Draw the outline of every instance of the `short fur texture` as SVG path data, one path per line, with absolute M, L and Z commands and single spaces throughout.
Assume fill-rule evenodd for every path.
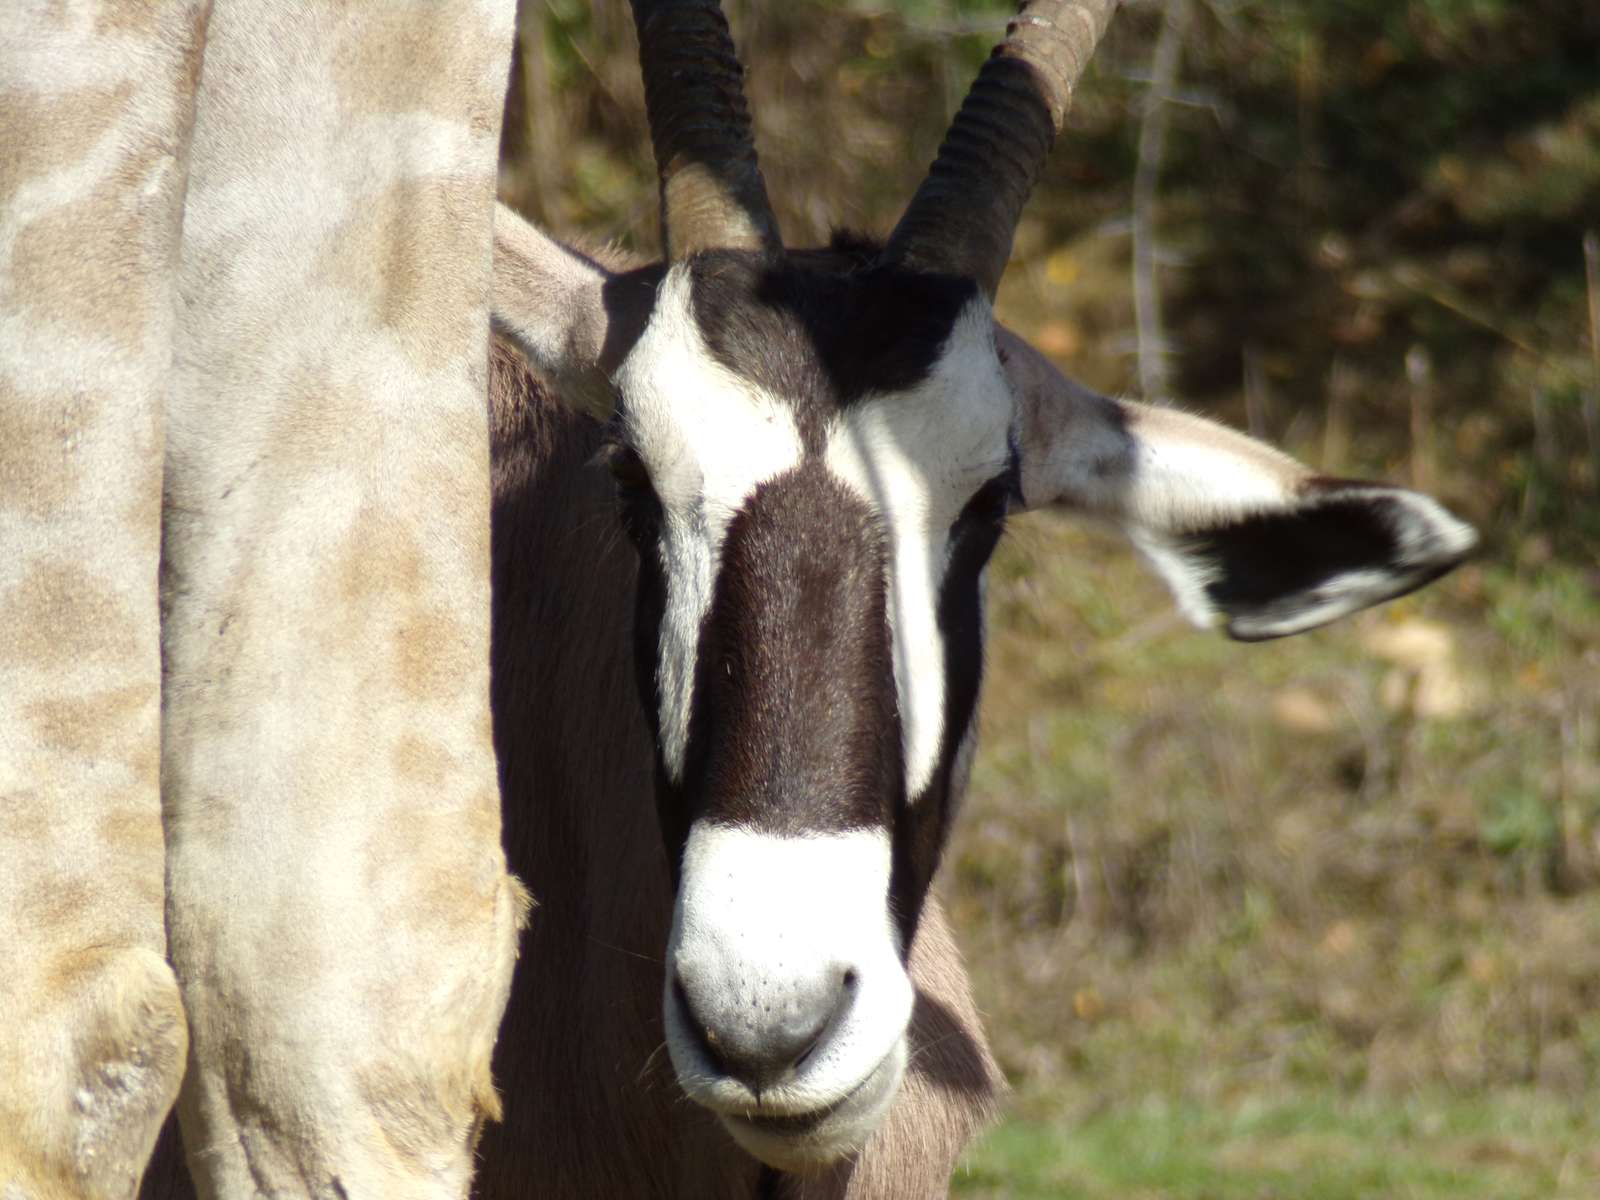
M 488 705 L 489 495 L 485 387 L 495 170 L 513 4 L 341 6 L 310 0 L 0 4 L 0 862 L 0 1196 L 129 1197 L 176 1094 L 192 1168 L 205 1195 L 458 1197 L 466 1193 L 478 1128 L 498 1107 L 488 1068 L 526 899 L 504 867 Z M 190 1186 L 170 1157 L 146 1176 L 145 1194 Z
M 806 883 L 831 845 L 855 885 L 872 870 L 871 830 L 893 839 L 889 900 L 904 944 L 912 938 L 970 767 L 983 630 L 981 572 L 1012 503 L 1064 505 L 1117 523 L 1167 580 L 1185 611 L 1202 624 L 1223 618 L 1234 637 L 1279 636 L 1386 598 L 1450 567 L 1472 546 L 1473 533 L 1428 498 L 1393 487 L 1322 480 L 1274 449 L 1203 419 L 1092 395 L 999 325 L 981 298 L 921 314 L 873 315 L 882 337 L 905 336 L 908 347 L 859 341 L 839 313 L 865 322 L 851 285 L 871 291 L 872 256 L 846 249 L 772 257 L 728 250 L 659 269 L 573 274 L 568 254 L 543 236 L 506 238 L 519 278 L 553 279 L 564 303 L 541 317 L 518 290 L 496 294 L 497 321 L 555 378 L 605 374 L 618 397 L 609 460 L 620 497 L 619 546 L 635 544 L 633 660 L 668 863 L 661 905 L 677 892 L 667 966 L 655 969 L 677 1083 L 772 1165 L 821 1162 L 870 1128 L 876 1112 L 848 1106 L 850 1097 L 893 1095 L 881 1084 L 906 1012 L 865 970 L 861 1004 L 839 1002 L 835 972 L 883 958 L 826 932 L 840 923 L 823 894 L 803 913 Z M 496 689 L 502 763 L 520 754 L 513 709 Z M 559 345 L 612 345 L 600 362 L 545 362 Z M 757 1180 L 764 1196 L 790 1186 L 770 1170 Z M 527 543 L 537 563 L 554 569 L 549 542 Z M 836 1135 L 818 1131 L 830 1116 L 819 1095 L 841 1111 Z M 531 625 L 518 653 L 547 655 Z M 653 305 L 618 284 L 649 279 Z M 847 366 L 881 381 L 864 387 L 838 376 Z M 572 512 L 570 497 L 547 495 L 547 511 Z M 774 1096 L 772 1118 L 753 1115 L 763 1091 Z M 529 678 L 561 677 L 562 668 L 545 660 Z M 526 566 L 497 556 L 497 569 L 509 579 Z M 626 322 L 613 297 L 634 296 Z M 567 328 L 598 320 L 606 334 Z M 639 953 L 658 953 L 659 931 Z
M 672 911 L 672 883 L 652 800 L 656 760 L 635 684 L 631 634 L 637 556 L 618 526 L 614 483 L 596 457 L 603 431 L 552 402 L 515 351 L 497 344 L 491 373 L 495 474 L 495 592 L 494 712 L 506 807 L 507 846 L 514 869 L 536 883 L 541 905 L 527 936 L 495 1064 L 505 1097 L 505 1122 L 485 1134 L 477 1193 L 484 1197 L 754 1197 L 761 1171 L 706 1111 L 683 1101 L 662 1045 L 662 956 Z M 966 1143 L 990 1119 L 1003 1085 L 984 1040 L 961 963 L 936 902 L 929 904 L 910 961 L 919 996 L 912 1022 L 912 1068 L 888 1121 L 856 1161 L 818 1178 L 783 1178 L 777 1194 L 810 1200 L 838 1197 L 925 1197 L 942 1193 Z

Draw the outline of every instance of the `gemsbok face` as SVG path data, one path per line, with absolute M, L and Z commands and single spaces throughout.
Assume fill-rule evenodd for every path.
M 782 247 L 757 168 L 732 45 L 715 2 L 634 4 L 656 157 L 661 169 L 666 264 L 614 275 L 502 211 L 497 227 L 495 322 L 570 401 L 606 420 L 621 522 L 639 552 L 635 645 L 640 694 L 657 743 L 656 804 L 678 884 L 662 996 L 668 1047 L 680 1084 L 760 1160 L 787 1170 L 823 1164 L 860 1145 L 880 1121 L 899 1087 L 914 996 L 904 962 L 968 774 L 982 662 L 984 571 L 1010 511 L 1061 504 L 1117 523 L 1170 585 L 1187 615 L 1247 640 L 1292 634 L 1421 585 L 1457 563 L 1475 535 L 1428 498 L 1401 489 L 1323 479 L 1265 446 L 1200 419 L 1104 398 L 1078 388 L 994 320 L 991 307 L 1018 215 L 1114 0 L 1067 0 L 1029 5 L 975 83 L 927 179 L 886 244 L 789 253 Z

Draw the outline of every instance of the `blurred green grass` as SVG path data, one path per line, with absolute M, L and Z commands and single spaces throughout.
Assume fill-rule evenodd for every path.
M 1485 544 L 1477 560 L 1424 592 L 1312 635 L 1250 647 L 1187 628 L 1129 550 L 1108 534 L 1049 512 L 1018 517 L 992 568 L 982 750 L 942 879 L 997 1053 L 1015 1089 L 1008 1122 L 975 1152 L 960 1193 L 978 1196 L 1297 1197 L 1600 1196 L 1593 1121 L 1600 1088 L 1600 371 L 1582 243 L 1600 221 L 1600 10 L 1562 0 L 1195 0 L 1154 217 L 1174 385 L 1180 400 L 1271 439 L 1323 471 L 1425 486 L 1480 526 Z M 764 172 L 790 244 L 817 244 L 835 225 L 884 232 L 914 188 L 1009 6 L 993 0 L 764 5 L 728 0 L 745 63 Z M 1135 386 L 1128 196 L 1160 3 L 1126 4 L 1089 74 L 1019 231 L 999 314 L 1090 385 L 1118 392 Z M 626 6 L 529 0 L 509 110 L 501 191 L 557 233 L 654 250 L 656 195 Z
M 1336 1104 L 1319 1097 L 1240 1105 L 1228 1110 L 1156 1101 L 1087 1118 L 1069 1131 L 1036 1122 L 1011 1122 L 981 1144 L 955 1179 L 954 1195 L 995 1200 L 1347 1200 L 1581 1200 L 1600 1191 L 1600 1158 L 1592 1117 L 1534 1094 L 1498 1097 L 1494 1105 L 1448 1096 Z

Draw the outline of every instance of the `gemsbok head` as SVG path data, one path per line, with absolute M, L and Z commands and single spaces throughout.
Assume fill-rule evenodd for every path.
M 497 233 L 495 321 L 568 400 L 606 421 L 621 522 L 640 556 L 634 636 L 639 690 L 656 743 L 655 802 L 677 885 L 662 998 L 670 1057 L 685 1094 L 714 1112 L 749 1153 L 784 1170 L 819 1165 L 859 1145 L 881 1120 L 901 1081 L 914 996 L 904 963 L 967 779 L 983 658 L 985 567 L 1012 512 L 1056 504 L 1116 523 L 1168 584 L 1188 617 L 1248 641 L 1296 633 L 1428 583 L 1471 549 L 1475 534 L 1427 497 L 1398 488 L 1324 478 L 1257 442 L 1195 417 L 1101 397 L 1074 385 L 996 321 L 991 307 L 1020 213 L 1115 0 L 1043 0 L 1023 6 L 961 107 L 932 168 L 886 243 L 791 252 L 783 244 L 758 171 L 738 62 L 716 0 L 634 1 L 660 191 L 665 262 L 615 274 L 502 212 Z

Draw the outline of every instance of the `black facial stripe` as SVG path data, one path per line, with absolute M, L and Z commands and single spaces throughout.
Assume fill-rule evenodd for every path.
M 634 607 L 633 640 L 633 657 L 637 690 L 655 750 L 655 793 L 659 820 L 672 874 L 674 890 L 678 882 L 682 850 L 687 838 L 688 828 L 681 804 L 677 802 L 678 789 L 670 782 L 661 753 L 660 728 L 661 695 L 658 674 L 661 628 L 666 606 L 666 578 L 656 539 L 636 540 L 639 560 Z
M 975 714 L 983 669 L 983 612 L 980 577 L 1004 530 L 1004 509 L 995 514 L 989 507 L 997 490 L 1003 501 L 1015 482 L 1005 473 L 979 490 L 952 526 L 949 561 L 939 595 L 936 619 L 943 643 L 945 688 L 940 746 L 933 775 L 920 797 L 908 797 L 895 819 L 891 892 L 893 906 L 905 944 L 909 944 L 966 784 L 970 764 L 959 752 Z
M 901 737 L 886 611 L 885 559 L 880 526 L 867 507 L 817 462 L 759 486 L 727 530 L 710 610 L 702 626 L 684 778 L 689 820 L 707 818 L 785 835 L 885 826 L 904 787 Z
M 709 350 L 725 368 L 790 402 L 808 452 L 819 452 L 827 423 L 838 411 L 870 393 L 907 391 L 926 379 L 938 361 L 958 315 L 977 293 L 971 281 L 880 266 L 860 267 L 858 254 L 822 252 L 793 254 L 776 261 L 749 252 L 717 251 L 696 256 L 691 263 L 694 316 Z
M 663 515 L 661 504 L 653 489 L 646 485 L 631 487 L 619 487 L 618 502 L 619 518 L 625 531 L 641 552 L 653 549 L 659 536 Z
M 824 465 L 828 433 L 846 407 L 873 393 L 904 393 L 927 380 L 948 344 L 955 322 L 978 294 L 972 282 L 883 268 L 869 245 L 771 259 L 737 252 L 709 252 L 690 259 L 691 312 L 712 356 L 728 371 L 780 399 L 793 415 L 807 458 L 800 468 L 759 488 L 733 519 L 723 541 L 709 610 L 700 623 L 682 778 L 673 784 L 660 757 L 658 671 L 666 591 L 659 555 L 659 505 L 652 525 L 642 489 L 624 489 L 624 514 L 643 553 L 635 631 L 640 693 L 657 739 L 657 798 L 663 833 L 676 878 L 691 822 L 704 817 L 784 835 L 890 826 L 895 853 L 890 904 L 908 947 L 961 790 L 968 758 L 959 752 L 975 710 L 982 655 L 978 576 L 1002 530 L 1006 509 L 1020 487 L 1015 445 L 996 478 L 970 498 L 951 531 L 951 552 L 935 615 L 944 645 L 944 724 L 934 776 L 913 805 L 906 802 L 903 734 L 886 603 L 887 573 L 881 523 Z
M 1003 472 L 987 481 L 967 502 L 952 528 L 952 536 L 959 536 L 975 523 L 988 523 L 1003 522 L 1013 505 L 1019 501 L 1020 470 L 1015 461 Z

